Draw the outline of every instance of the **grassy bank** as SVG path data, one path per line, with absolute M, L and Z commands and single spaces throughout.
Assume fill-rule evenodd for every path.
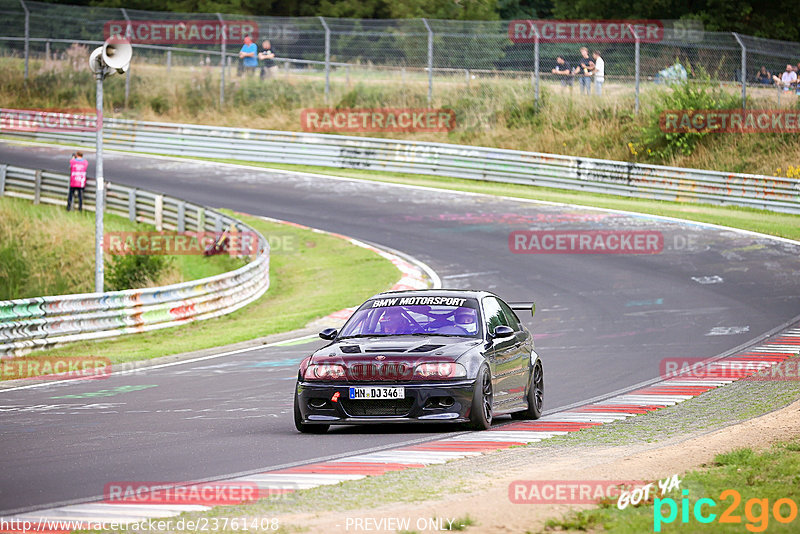
M 645 532 L 673 532 L 716 532 L 730 533 L 753 532 L 798 532 L 797 504 L 800 499 L 800 486 L 797 474 L 800 470 L 800 439 L 777 443 L 767 450 L 756 452 L 749 448 L 739 449 L 716 456 L 713 463 L 700 470 L 691 471 L 682 477 L 681 488 L 689 491 L 687 504 L 683 504 L 677 491 L 663 499 L 666 503 L 649 502 L 619 510 L 615 503 L 606 503 L 599 508 L 572 513 L 561 519 L 548 521 L 545 531 L 569 532 L 602 531 L 617 534 L 636 534 Z M 707 499 L 699 510 L 706 519 L 713 514 L 712 521 L 700 522 L 694 512 L 696 504 L 702 499 Z M 787 499 L 795 504 L 790 505 L 784 500 L 778 509 L 782 517 L 791 521 L 777 521 L 774 509 L 776 501 Z M 674 501 L 677 515 L 667 522 L 671 514 L 669 499 Z M 724 511 L 730 512 L 727 523 L 722 520 Z M 689 513 L 684 519 L 681 514 L 684 507 Z
M 76 342 L 65 346 L 38 352 L 33 357 L 56 356 L 63 357 L 92 355 L 109 358 L 112 363 L 140 360 L 230 344 L 303 327 L 310 321 L 346 307 L 357 305 L 373 294 L 389 288 L 400 276 L 399 271 L 389 262 L 370 251 L 338 238 L 287 225 L 268 222 L 258 218 L 236 214 L 237 218 L 246 222 L 266 236 L 272 245 L 270 261 L 270 287 L 267 293 L 255 302 L 229 315 L 164 330 L 125 336 L 97 342 Z
M 95 212 L 67 212 L 63 206 L 34 205 L 28 200 L 0 196 L 0 300 L 52 295 L 94 292 L 94 244 Z M 183 255 L 159 257 L 163 265 L 149 278 L 144 279 L 139 287 L 164 285 L 211 276 L 238 268 L 243 261 L 225 256 L 207 257 Z M 103 223 L 107 232 L 154 231 L 154 226 L 132 222 L 125 218 L 106 213 Z M 106 290 L 123 289 L 114 286 L 113 270 L 122 257 L 108 257 Z
M 659 114 L 665 109 L 739 108 L 738 86 L 717 86 L 701 80 L 681 91 L 645 83 L 642 89 L 640 114 L 634 114 L 632 85 L 608 80 L 603 98 L 587 97 L 548 81 L 542 81 L 540 106 L 535 102 L 529 79 L 489 77 L 466 80 L 462 76 L 437 79 L 431 106 L 451 109 L 456 113 L 457 127 L 449 133 L 390 133 L 382 136 L 399 138 L 505 148 L 739 172 L 792 176 L 800 162 L 800 137 L 789 134 L 749 134 L 719 133 L 685 137 L 669 138 L 658 129 Z M 304 108 L 428 107 L 426 78 L 417 74 L 402 76 L 396 72 L 356 71 L 351 77 L 334 71 L 329 100 L 324 97 L 324 77 L 316 71 L 281 73 L 275 80 L 229 78 L 224 110 L 218 109 L 219 75 L 218 68 L 175 66 L 167 77 L 165 66 L 134 63 L 128 107 L 124 108 L 124 77 L 111 77 L 106 83 L 106 116 L 150 120 L 296 131 L 301 130 L 300 113 Z M 73 71 L 62 63 L 32 61 L 30 80 L 24 82 L 20 59 L 0 58 L 0 102 L 7 108 L 94 108 L 94 87 L 88 70 Z M 750 108 L 798 108 L 798 97 L 783 94 L 779 103 L 774 89 L 751 88 Z M 355 134 L 381 137 L 381 133 Z

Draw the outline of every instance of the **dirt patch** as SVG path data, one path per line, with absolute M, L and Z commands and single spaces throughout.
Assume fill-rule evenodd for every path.
M 514 467 L 506 464 L 489 479 L 476 479 L 476 489 L 467 493 L 454 494 L 430 502 L 389 504 L 378 508 L 325 513 L 284 515 L 280 517 L 281 524 L 312 532 L 395 532 L 399 530 L 426 532 L 450 529 L 447 521 L 468 516 L 477 522 L 469 531 L 485 533 L 513 533 L 536 532 L 542 529 L 547 519 L 559 517 L 571 509 L 584 508 L 588 505 L 549 505 L 513 504 L 509 498 L 509 484 L 516 480 L 641 480 L 654 481 L 710 463 L 717 454 L 744 447 L 763 449 L 773 443 L 800 435 L 800 400 L 782 409 L 745 422 L 708 433 L 696 433 L 655 443 L 637 443 L 623 446 L 597 447 L 582 446 L 548 450 L 543 454 L 532 454 L 536 447 L 496 454 L 531 454 L 531 465 L 515 462 Z

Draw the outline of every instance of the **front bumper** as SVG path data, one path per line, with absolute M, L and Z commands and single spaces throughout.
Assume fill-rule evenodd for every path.
M 423 423 L 468 422 L 475 384 L 474 379 L 431 383 L 344 383 L 336 384 L 300 381 L 297 388 L 298 404 L 303 422 L 335 425 L 381 423 Z M 404 387 L 405 398 L 401 401 L 397 400 L 349 400 L 349 387 Z M 337 401 L 333 400 L 337 391 L 339 395 Z

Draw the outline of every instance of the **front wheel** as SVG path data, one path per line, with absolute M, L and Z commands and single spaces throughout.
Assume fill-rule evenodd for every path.
M 542 414 L 544 388 L 543 371 L 541 362 L 537 361 L 531 374 L 529 383 L 527 399 L 528 403 L 528 408 L 524 411 L 512 413 L 512 418 L 518 420 L 524 420 L 539 419 Z
M 470 414 L 470 420 L 469 427 L 475 430 L 486 430 L 491 427 L 493 416 L 493 392 L 491 374 L 487 367 L 483 366 L 479 372 L 475 384 L 475 389 Z
M 313 424 L 303 423 L 302 416 L 299 406 L 299 402 L 296 388 L 294 399 L 294 420 L 296 429 L 302 433 L 321 434 L 326 433 L 330 425 L 324 424 Z

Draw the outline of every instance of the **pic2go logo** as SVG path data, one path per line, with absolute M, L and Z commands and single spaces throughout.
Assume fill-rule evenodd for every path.
M 689 503 L 688 495 L 690 490 L 683 489 L 680 507 L 673 498 L 655 498 L 653 512 L 654 526 L 654 532 L 661 532 L 663 525 L 675 522 L 680 511 L 680 522 L 687 525 L 690 520 L 690 510 L 696 522 L 707 524 L 714 522 L 717 518 L 717 514 L 711 511 L 719 505 L 713 498 L 702 498 L 697 500 L 692 507 Z M 744 514 L 747 521 L 746 529 L 751 532 L 764 532 L 769 526 L 770 512 L 775 520 L 783 524 L 788 524 L 795 520 L 798 514 L 798 506 L 792 499 L 786 498 L 777 499 L 770 508 L 769 499 L 750 498 L 744 505 Z M 740 494 L 737 490 L 730 489 L 720 492 L 719 501 L 725 501 L 730 498 L 732 503 L 719 515 L 718 524 L 742 524 L 742 517 L 736 513 L 742 499 Z

